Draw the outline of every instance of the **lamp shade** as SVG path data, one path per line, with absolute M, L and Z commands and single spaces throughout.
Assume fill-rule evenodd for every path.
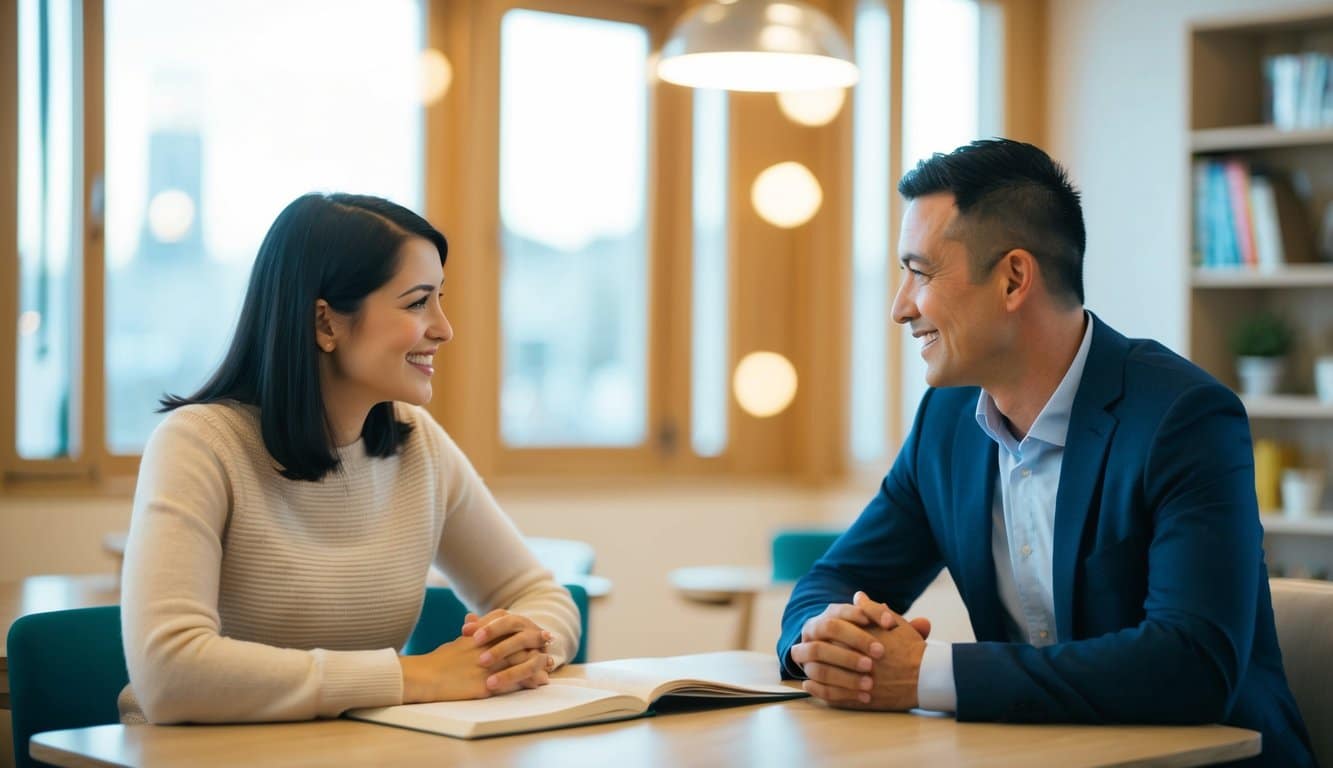
M 798 0 L 720 0 L 702 3 L 687 11 L 676 24 L 662 50 L 657 72 L 662 80 L 691 87 L 746 91 L 768 92 L 849 87 L 857 81 L 859 73 L 843 35 L 833 21 L 817 9 Z

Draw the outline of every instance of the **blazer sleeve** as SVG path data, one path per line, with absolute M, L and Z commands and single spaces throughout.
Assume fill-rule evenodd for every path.
M 789 660 L 790 648 L 800 640 L 802 625 L 832 603 L 851 603 L 854 591 L 861 590 L 899 612 L 905 611 L 941 570 L 942 560 L 917 487 L 916 466 L 922 427 L 933 390 L 929 390 L 923 399 L 915 424 L 878 492 L 851 526 L 797 583 L 785 609 L 777 649 L 783 678 L 803 677 L 798 666 Z
M 1148 445 L 1142 490 L 1151 525 L 1144 618 L 1135 626 L 1096 637 L 1039 648 L 1024 644 L 994 643 L 955 644 L 953 658 L 958 699 L 957 718 L 965 721 L 1204 723 L 1224 720 L 1233 704 L 1251 652 L 1261 567 L 1261 530 L 1258 520 L 1250 436 L 1245 411 L 1233 393 L 1212 382 L 1187 391 L 1169 408 Z

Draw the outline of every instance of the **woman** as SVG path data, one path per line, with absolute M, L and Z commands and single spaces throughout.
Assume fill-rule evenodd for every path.
M 234 338 L 218 371 L 194 396 L 164 398 L 165 417 L 143 452 L 125 561 L 121 618 L 131 684 L 120 697 L 122 720 L 162 723 L 294 720 L 337 716 L 349 708 L 482 697 L 546 683 L 548 672 L 572 656 L 579 642 L 578 612 L 569 596 L 536 561 L 461 451 L 421 406 L 431 398 L 434 354 L 453 334 L 440 304 L 446 239 L 421 217 L 388 201 L 367 196 L 311 194 L 293 201 L 275 220 L 258 253 Z M 465 634 L 423 656 L 400 657 L 397 652 L 415 627 L 431 562 L 441 567 L 464 602 L 490 610 L 483 619 L 470 615 Z

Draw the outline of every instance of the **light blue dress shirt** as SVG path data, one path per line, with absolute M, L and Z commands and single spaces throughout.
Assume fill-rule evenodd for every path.
M 992 506 L 992 552 L 1000 601 L 1005 609 L 1009 640 L 1043 647 L 1057 642 L 1053 595 L 1053 538 L 1056 500 L 1065 443 L 1074 399 L 1081 381 L 1092 336 L 1092 324 L 1085 315 L 1085 333 L 1077 353 L 1067 372 L 1021 441 L 1015 439 L 990 394 L 983 390 L 977 402 L 976 418 L 982 430 L 998 444 L 998 476 Z M 921 709 L 955 711 L 956 691 L 952 665 L 952 643 L 928 641 L 920 672 L 918 694 Z

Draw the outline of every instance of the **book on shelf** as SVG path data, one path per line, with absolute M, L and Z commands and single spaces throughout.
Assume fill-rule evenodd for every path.
M 1315 128 L 1333 124 L 1333 59 L 1328 54 L 1313 51 L 1268 56 L 1262 65 L 1264 88 L 1263 116 L 1268 122 L 1282 130 Z
M 1195 265 L 1205 268 L 1248 268 L 1266 270 L 1278 269 L 1284 264 L 1314 261 L 1314 243 L 1306 209 L 1288 177 L 1281 173 L 1252 168 L 1243 158 L 1196 158 L 1193 173 L 1193 248 Z
M 653 704 L 670 698 L 724 704 L 774 701 L 807 696 L 800 688 L 780 683 L 777 660 L 771 655 L 743 650 L 669 657 L 625 659 L 568 666 L 554 673 L 548 685 L 484 699 L 414 704 L 352 710 L 345 714 L 349 718 L 467 739 L 584 725 L 653 715 Z

